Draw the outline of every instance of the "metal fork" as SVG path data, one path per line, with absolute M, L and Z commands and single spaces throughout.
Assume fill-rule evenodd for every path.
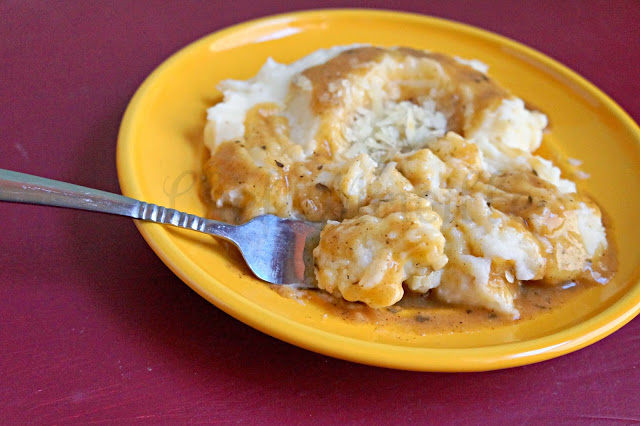
M 260 279 L 275 284 L 295 284 L 313 286 L 313 271 L 312 250 L 317 245 L 323 224 L 283 218 L 272 215 L 259 216 L 242 225 L 233 225 L 212 220 L 116 194 L 26 174 L 0 169 L 0 201 L 5 201 L 62 207 L 100 212 L 131 217 L 137 219 L 170 225 L 213 235 L 229 241 L 239 249 L 252 272 Z

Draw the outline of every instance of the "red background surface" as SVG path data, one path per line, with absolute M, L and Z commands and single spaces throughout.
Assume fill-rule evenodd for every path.
M 396 371 L 359 365 L 318 355 L 279 341 L 243 325 L 200 298 L 169 271 L 151 251 L 128 219 L 59 209 L 0 203 L 0 423 L 182 422 L 393 423 L 397 422 L 502 423 L 509 420 L 529 424 L 553 421 L 576 423 L 640 422 L 640 319 L 635 320 L 613 335 L 581 351 L 539 364 L 495 372 L 472 374 L 430 374 Z M 636 1 L 317 1 L 152 1 L 48 2 L 1 0 L 0 6 L 0 167 L 118 192 L 115 162 L 116 136 L 125 107 L 139 84 L 160 62 L 187 43 L 223 27 L 260 16 L 298 9 L 351 6 L 390 8 L 450 18 L 496 32 L 532 46 L 568 65 L 605 91 L 640 122 L 638 63 L 640 48 L 640 2 Z

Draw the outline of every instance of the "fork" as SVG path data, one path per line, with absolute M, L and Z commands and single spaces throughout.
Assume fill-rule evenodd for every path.
M 320 232 L 324 224 L 278 217 L 273 215 L 259 216 L 241 225 L 234 225 L 209 219 L 112 193 L 63 182 L 7 170 L 0 169 L 0 201 L 45 205 L 109 213 L 162 224 L 171 225 L 208 234 L 228 240 L 238 248 L 251 271 L 259 278 L 272 284 L 296 284 L 308 287 L 314 287 L 312 250 L 318 244 Z

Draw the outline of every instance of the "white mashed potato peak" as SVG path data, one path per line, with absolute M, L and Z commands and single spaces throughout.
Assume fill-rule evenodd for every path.
M 285 104 L 292 80 L 298 83 L 305 80 L 299 77 L 301 72 L 308 68 L 324 63 L 344 51 L 356 47 L 356 45 L 350 46 L 338 46 L 327 49 L 321 49 L 289 65 L 279 63 L 268 57 L 266 62 L 255 77 L 245 81 L 235 80 L 225 80 L 218 86 L 224 96 L 224 101 L 210 108 L 207 113 L 207 120 L 215 125 L 215 144 L 219 144 L 225 141 L 243 138 L 245 130 L 244 119 L 248 110 L 257 104 L 266 103 Z
M 256 76 L 246 81 L 227 80 L 219 84 L 225 100 L 209 109 L 204 141 L 212 154 L 204 169 L 217 217 L 241 223 L 255 216 L 268 213 L 316 221 L 328 221 L 313 256 L 318 287 L 347 300 L 364 302 L 373 307 L 389 306 L 399 301 L 406 292 L 426 293 L 446 303 L 482 307 L 518 318 L 515 302 L 521 285 L 532 280 L 544 285 L 555 285 L 593 273 L 593 267 L 608 245 L 598 206 L 577 191 L 574 183 L 561 177 L 560 169 L 551 162 L 532 153 L 540 146 L 547 121 L 545 114 L 527 109 L 523 101 L 491 81 L 482 62 L 405 48 L 386 49 L 367 46 L 340 46 L 319 51 L 286 66 L 269 59 Z

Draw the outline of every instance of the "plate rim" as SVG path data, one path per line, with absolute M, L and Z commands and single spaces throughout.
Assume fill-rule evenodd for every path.
M 366 341 L 329 332 L 288 319 L 237 294 L 216 278 L 206 273 L 194 262 L 175 247 L 161 225 L 133 220 L 145 240 L 160 259 L 187 285 L 215 306 L 247 325 L 285 342 L 322 354 L 363 364 L 411 371 L 464 372 L 503 369 L 543 361 L 578 350 L 606 337 L 633 319 L 640 311 L 640 283 L 638 279 L 640 265 L 636 266 L 633 276 L 634 284 L 627 292 L 611 305 L 587 320 L 549 335 L 524 341 L 472 348 L 422 348 Z M 172 54 L 151 72 L 138 88 L 128 104 L 121 123 L 116 150 L 116 164 L 121 191 L 124 195 L 138 198 L 142 195 L 133 165 L 132 152 L 126 141 L 134 140 L 135 114 L 148 89 L 163 71 L 204 43 L 209 43 L 254 27 L 274 25 L 286 18 L 292 22 L 319 19 L 330 15 L 334 17 L 351 17 L 409 21 L 466 33 L 472 36 L 508 47 L 567 77 L 600 101 L 634 136 L 636 145 L 640 145 L 640 129 L 628 113 L 604 92 L 571 69 L 541 52 L 507 37 L 467 24 L 448 19 L 407 12 L 376 9 L 341 8 L 305 10 L 266 16 L 226 27 L 196 39 Z M 201 279 L 209 280 L 215 285 L 213 291 L 204 289 L 199 283 Z M 190 274 L 183 269 L 184 262 L 190 265 Z

